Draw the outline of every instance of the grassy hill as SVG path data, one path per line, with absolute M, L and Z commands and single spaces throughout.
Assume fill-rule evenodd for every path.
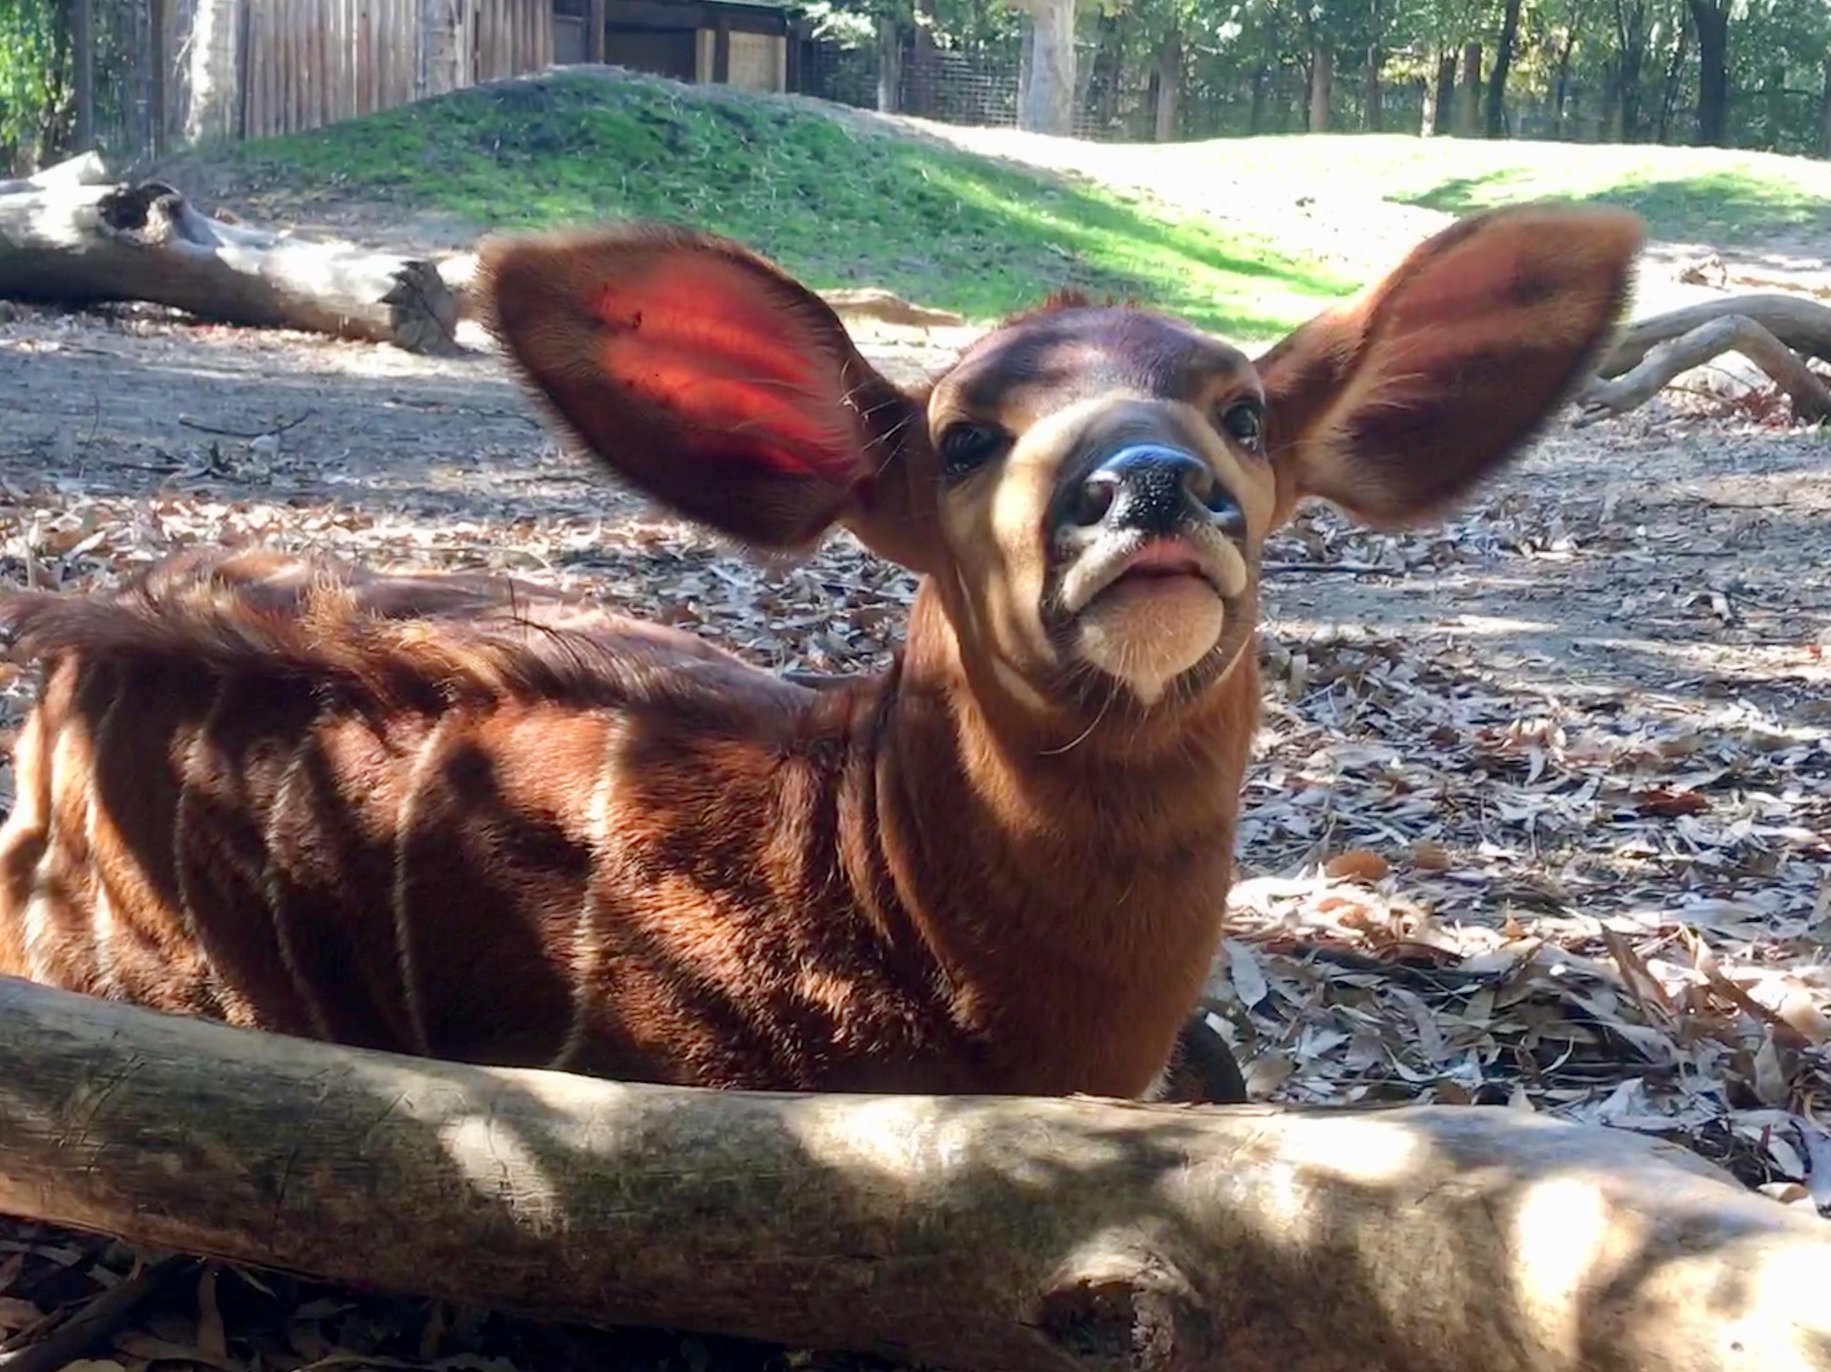
M 1224 333 L 1259 339 L 1280 332 L 1361 285 L 1380 262 L 1419 236 L 1423 211 L 1460 212 L 1557 195 L 1626 204 L 1649 216 L 1655 237 L 1722 241 L 1817 228 L 1831 238 L 1831 166 L 1791 158 L 1710 150 L 1422 140 L 1392 136 L 1269 137 L 1123 149 L 993 131 L 922 129 L 813 101 L 763 96 L 573 68 L 467 91 L 301 135 L 216 150 L 208 159 L 219 176 L 373 201 L 397 213 L 440 212 L 488 227 L 543 226 L 611 217 L 651 216 L 704 226 L 742 239 L 815 285 L 874 284 L 978 318 L 997 316 L 1063 284 L 1151 301 Z M 1328 201 L 1308 222 L 1333 232 L 1335 247 L 1298 230 L 1306 186 Z M 1378 224 L 1409 208 L 1402 232 Z
M 1731 149 L 1638 145 L 1603 145 L 1350 134 L 1321 136 L 1291 135 L 1219 140 L 1130 150 L 1136 173 L 1176 195 L 1179 188 L 1199 188 L 1219 178 L 1260 187 L 1308 186 L 1335 199 L 1420 206 L 1459 215 L 1535 199 L 1556 198 L 1621 205 L 1646 216 L 1654 238 L 1708 242 L 1723 248 L 1755 245 L 1779 233 L 1817 235 L 1821 254 L 1831 254 L 1831 162 Z

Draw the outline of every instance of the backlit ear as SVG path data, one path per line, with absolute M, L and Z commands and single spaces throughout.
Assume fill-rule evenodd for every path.
M 923 427 L 909 422 L 912 402 L 863 360 L 834 311 L 807 288 L 735 243 L 665 225 L 625 226 L 494 239 L 480 253 L 479 278 L 494 332 L 566 430 L 621 477 L 678 512 L 753 545 L 790 550 L 808 547 L 837 519 L 869 523 L 892 482 L 885 482 L 899 436 Z
M 1581 383 L 1611 340 L 1632 287 L 1632 272 L 1645 233 L 1640 218 L 1623 210 L 1542 206 L 1512 208 L 1466 219 L 1423 243 L 1358 303 L 1320 314 L 1256 361 L 1267 392 L 1268 444 L 1279 474 L 1279 519 L 1304 495 L 1321 495 L 1375 526 L 1395 526 L 1431 516 L 1521 451 Z

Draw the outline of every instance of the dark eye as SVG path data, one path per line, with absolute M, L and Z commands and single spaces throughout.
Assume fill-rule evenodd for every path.
M 1219 427 L 1227 434 L 1249 449 L 1256 451 L 1262 446 L 1262 405 L 1257 399 L 1234 402 L 1219 411 L 1218 417 Z
M 1010 443 L 1009 435 L 995 426 L 972 422 L 960 422 L 951 425 L 942 432 L 938 450 L 944 465 L 945 474 L 950 478 L 962 477 L 982 467 L 1002 454 Z

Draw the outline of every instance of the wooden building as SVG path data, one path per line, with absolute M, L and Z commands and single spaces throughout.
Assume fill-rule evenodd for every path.
M 166 0 L 153 32 L 155 144 L 264 137 L 301 131 L 476 84 L 576 62 L 608 62 L 693 83 L 722 83 L 750 90 L 778 92 L 794 88 L 799 44 L 793 40 L 793 16 L 782 0 Z
M 554 0 L 554 60 L 559 63 L 606 62 L 687 82 L 727 84 L 749 90 L 779 92 L 792 89 L 794 50 L 791 12 L 777 0 Z

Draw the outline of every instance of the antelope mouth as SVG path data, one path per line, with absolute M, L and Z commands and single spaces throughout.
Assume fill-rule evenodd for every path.
M 1164 697 L 1169 684 L 1214 656 L 1224 643 L 1251 579 L 1244 553 L 1221 533 L 1200 529 L 1172 534 L 1108 535 L 1092 545 L 1066 569 L 1059 603 L 1074 627 L 1073 654 L 1079 661 L 1124 686 L 1141 705 L 1151 707 Z
M 1152 537 L 1137 537 L 1088 550 L 1073 565 L 1064 579 L 1062 601 L 1069 614 L 1079 615 L 1100 603 L 1102 607 L 1116 600 L 1171 595 L 1210 596 L 1225 603 L 1245 588 L 1245 567 L 1237 552 L 1223 541 L 1160 535 Z

